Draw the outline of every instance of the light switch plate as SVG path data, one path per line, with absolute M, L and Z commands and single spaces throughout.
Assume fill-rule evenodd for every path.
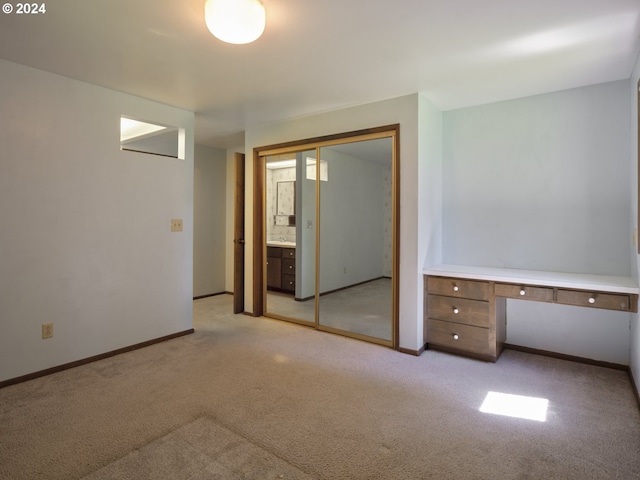
M 53 323 L 44 323 L 46 324 L 42 324 L 42 339 L 52 338 L 53 336 Z
M 171 232 L 182 232 L 183 230 L 183 220 L 181 219 L 171 219 Z

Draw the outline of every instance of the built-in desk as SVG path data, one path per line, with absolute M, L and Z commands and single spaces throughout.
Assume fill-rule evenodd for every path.
M 630 312 L 638 312 L 639 286 L 629 277 L 595 275 L 442 264 L 424 269 L 424 318 L 428 347 L 475 357 L 495 362 L 502 351 L 506 338 L 506 299 L 510 298 Z

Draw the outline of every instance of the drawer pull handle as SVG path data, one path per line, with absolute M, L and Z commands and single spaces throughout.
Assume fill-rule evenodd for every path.
M 521 289 L 519 293 L 520 293 L 521 296 L 525 296 L 526 293 L 524 289 L 525 288 Z
M 453 291 L 455 292 L 459 291 L 459 287 L 456 285 L 453 286 Z
M 596 301 L 594 297 L 592 295 L 590 298 L 589 296 L 588 302 L 591 304 L 595 304 L 595 300 Z
M 289 269 L 292 269 L 294 267 L 291 265 L 290 264 Z
M 453 313 L 456 314 L 458 314 L 459 313 L 459 309 L 455 307 L 453 309 Z
M 453 334 L 453 338 L 454 340 L 458 340 L 459 338 L 458 334 Z

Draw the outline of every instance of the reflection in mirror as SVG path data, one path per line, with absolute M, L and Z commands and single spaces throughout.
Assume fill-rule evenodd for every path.
M 306 157 L 306 178 L 308 179 L 315 180 L 317 176 L 317 169 L 316 165 L 317 161 L 316 158 L 310 157 Z M 328 166 L 326 161 L 321 160 L 320 165 L 320 177 L 321 181 L 328 181 Z
M 276 214 L 274 220 L 275 225 L 280 226 L 295 226 L 295 181 L 277 181 L 276 208 Z
M 300 151 L 263 157 L 266 166 L 265 183 L 264 231 L 266 260 L 266 280 L 264 294 L 264 315 L 314 326 L 319 329 L 391 346 L 397 345 L 397 285 L 394 276 L 397 270 L 394 231 L 396 220 L 395 158 L 396 136 L 392 130 L 349 139 L 340 138 L 335 143 Z M 295 225 L 277 222 L 278 213 L 289 213 L 282 205 L 292 201 Z
M 266 268 L 267 276 L 265 302 L 265 311 L 268 315 L 305 323 L 315 323 L 315 258 L 316 254 L 315 213 L 315 181 L 305 179 L 303 158 L 315 154 L 315 149 L 310 152 L 300 152 L 266 157 L 265 189 L 266 195 L 265 208 Z
M 320 149 L 321 164 L 325 162 L 329 173 L 328 181 L 320 182 L 320 196 L 319 325 L 383 340 L 392 340 L 393 313 L 393 291 L 392 286 L 393 256 L 393 198 L 392 189 L 393 140 L 389 137 L 324 147 Z
M 277 215 L 295 215 L 295 181 L 281 181 L 277 183 Z

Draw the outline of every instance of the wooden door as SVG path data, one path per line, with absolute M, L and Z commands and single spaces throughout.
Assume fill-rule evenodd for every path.
M 234 212 L 234 313 L 240 313 L 244 312 L 244 283 L 245 233 L 244 229 L 245 217 L 245 155 L 237 152 L 234 159 L 235 169 Z

